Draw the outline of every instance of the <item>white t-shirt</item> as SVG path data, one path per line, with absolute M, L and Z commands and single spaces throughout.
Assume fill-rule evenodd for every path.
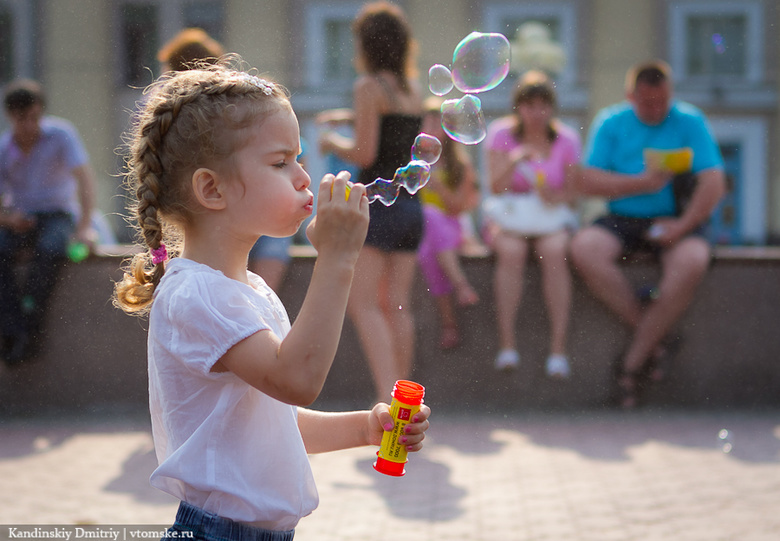
M 186 502 L 223 517 L 272 530 L 291 530 L 301 518 L 312 512 L 318 504 L 318 496 L 308 458 L 297 424 L 297 408 L 274 399 L 252 387 L 231 372 L 213 373 L 210 369 L 230 347 L 260 330 L 269 329 L 281 338 L 289 332 L 290 322 L 281 301 L 259 276 L 248 272 L 251 286 L 229 278 L 210 267 L 182 258 L 175 258 L 167 264 L 166 271 L 156 291 L 150 315 L 148 347 L 150 407 L 154 441 L 159 465 L 150 478 L 152 485 Z

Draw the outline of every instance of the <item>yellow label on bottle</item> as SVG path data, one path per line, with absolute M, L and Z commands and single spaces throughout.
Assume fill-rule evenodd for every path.
M 390 412 L 395 422 L 393 430 L 384 432 L 378 455 L 382 459 L 398 463 L 403 463 L 407 461 L 407 450 L 405 445 L 399 443 L 399 439 L 404 433 L 405 426 L 410 423 L 415 414 L 420 410 L 420 405 L 409 405 L 401 402 L 394 398 L 391 403 Z

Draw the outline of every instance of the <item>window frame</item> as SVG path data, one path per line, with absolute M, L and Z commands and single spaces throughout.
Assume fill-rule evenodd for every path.
M 548 18 L 557 18 L 562 32 L 558 42 L 562 47 L 567 60 L 561 72 L 556 77 L 557 95 L 562 109 L 585 109 L 588 105 L 588 91 L 578 83 L 580 65 L 579 34 L 583 29 L 579 23 L 578 10 L 578 2 L 571 0 L 553 2 L 537 1 L 520 3 L 492 2 L 483 7 L 482 15 L 485 31 L 490 32 L 501 31 L 500 24 L 501 19 L 508 16 L 532 19 L 540 17 Z M 483 108 L 502 110 L 508 101 L 511 90 L 508 85 L 502 84 L 494 91 L 479 97 L 483 100 Z M 512 35 L 506 37 L 512 42 L 516 37 Z
M 707 86 L 716 82 L 722 85 L 735 84 L 758 85 L 764 81 L 765 75 L 763 11 L 763 6 L 759 0 L 719 0 L 704 2 L 693 1 L 677 2 L 669 6 L 669 59 L 677 81 L 683 84 L 698 86 Z M 746 58 L 745 75 L 741 76 L 722 74 L 694 75 L 689 73 L 687 64 L 688 54 L 687 23 L 692 16 L 732 16 L 734 15 L 744 15 L 746 20 L 745 53 Z
M 766 159 L 768 151 L 767 136 L 769 129 L 766 119 L 753 116 L 710 115 L 709 121 L 716 139 L 720 143 L 738 143 L 743 150 L 740 163 L 742 196 L 739 207 L 741 239 L 741 244 L 764 245 L 767 239 L 768 195 L 768 173 Z
M 363 3 L 359 1 L 334 4 L 314 4 L 306 6 L 305 16 L 304 69 L 303 83 L 306 89 L 318 89 L 336 93 L 341 93 L 350 89 L 355 77 L 343 80 L 327 81 L 325 75 L 327 47 L 326 42 L 326 22 L 335 19 L 343 20 L 351 23 Z M 349 53 L 351 59 L 354 53 L 351 49 Z

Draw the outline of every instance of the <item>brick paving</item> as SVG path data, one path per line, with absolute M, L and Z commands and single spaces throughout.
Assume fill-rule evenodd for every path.
M 321 506 L 297 527 L 296 541 L 398 540 L 406 538 L 424 541 L 539 540 L 695 540 L 774 541 L 780 538 L 780 412 L 691 412 L 643 411 L 633 412 L 463 414 L 435 412 L 426 450 L 410 457 L 405 478 L 384 477 L 372 470 L 373 450 L 359 449 L 311 457 L 321 496 Z M 0 524 L 170 524 L 177 502 L 148 486 L 148 477 L 155 463 L 148 423 L 143 416 L 127 415 L 17 419 L 0 421 Z M 720 429 L 729 429 L 729 441 L 718 438 Z M 732 445 L 731 452 L 724 452 L 724 442 Z

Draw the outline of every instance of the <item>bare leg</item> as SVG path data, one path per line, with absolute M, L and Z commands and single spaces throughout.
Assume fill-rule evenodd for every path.
M 460 305 L 472 305 L 478 302 L 479 298 L 477 294 L 473 289 L 467 279 L 463 271 L 456 250 L 445 250 L 437 254 L 437 260 L 441 268 L 454 287 L 457 299 Z
M 387 255 L 371 246 L 363 246 L 355 268 L 355 273 L 347 307 L 347 312 L 356 329 L 373 378 L 377 395 L 386 401 L 386 395 L 392 391 L 394 383 L 401 376 L 396 371 L 394 346 L 389 324 L 381 305 L 380 284 L 385 271 Z
M 710 247 L 704 239 L 696 237 L 687 237 L 665 251 L 662 256 L 662 277 L 659 286 L 659 297 L 646 309 L 635 330 L 632 342 L 624 357 L 624 365 L 627 372 L 640 370 L 653 351 L 693 301 L 696 290 L 707 270 L 710 260 Z
M 500 349 L 516 349 L 515 325 L 517 313 L 521 299 L 525 266 L 529 249 L 529 243 L 525 238 L 499 233 L 496 237 L 493 244 L 497 257 L 494 275 L 494 290 L 499 338 Z
M 457 325 L 457 319 L 453 304 L 453 296 L 451 292 L 447 294 L 439 295 L 434 297 L 435 302 L 440 320 L 440 338 L 439 347 L 443 349 L 449 349 L 458 345 L 460 341 Z
M 414 280 L 417 262 L 417 258 L 415 252 L 395 252 L 390 257 L 390 263 L 386 277 L 389 310 L 388 319 L 390 326 L 391 335 L 395 345 L 394 353 L 397 373 L 404 379 L 410 377 L 413 364 L 415 339 L 414 318 L 411 308 L 411 291 Z
M 409 378 L 414 352 L 414 321 L 410 306 L 410 293 L 415 271 L 416 256 L 413 252 L 388 254 L 370 246 L 364 246 L 358 260 L 348 305 L 348 313 L 355 326 L 372 373 L 378 398 L 385 401 L 397 379 Z
M 569 240 L 569 232 L 562 232 L 538 238 L 535 243 L 535 249 L 539 256 L 542 273 L 544 298 L 550 320 L 551 335 L 550 340 L 550 353 L 565 355 L 566 351 L 566 343 L 572 298 L 572 279 L 567 259 Z
M 622 320 L 627 325 L 633 329 L 639 322 L 641 315 L 641 306 L 629 281 L 617 263 L 622 251 L 620 240 L 605 229 L 597 226 L 593 226 L 584 229 L 576 234 L 571 243 L 571 255 L 577 269 L 592 293 Z

